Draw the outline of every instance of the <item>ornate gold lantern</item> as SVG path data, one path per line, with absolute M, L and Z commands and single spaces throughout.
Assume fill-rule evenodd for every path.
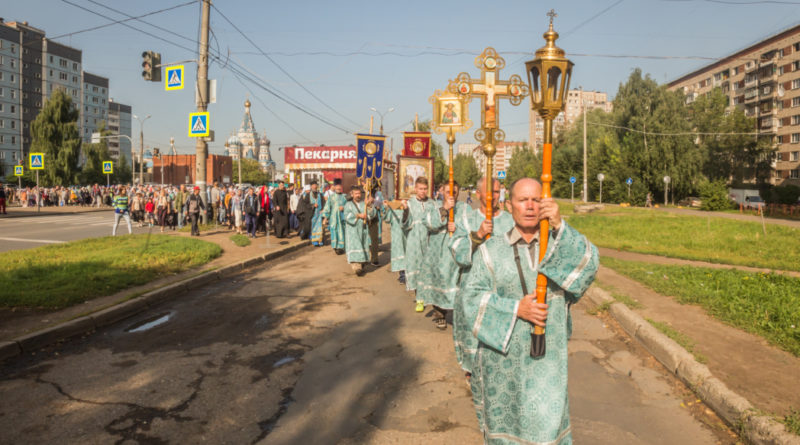
M 552 121 L 564 110 L 573 66 L 572 62 L 565 58 L 565 52 L 554 44 L 559 35 L 553 30 L 553 19 L 557 16 L 552 9 L 548 14 L 550 21 L 549 29 L 543 36 L 546 42 L 545 46 L 536 51 L 534 59 L 525 63 L 530 86 L 530 94 L 532 106 L 544 120 L 544 141 L 542 153 L 542 199 L 551 198 L 552 166 Z M 535 358 L 545 356 L 545 329 L 536 325 L 532 333 L 531 356 Z M 549 232 L 549 221 L 545 219 L 539 222 L 540 232 L 539 262 L 543 260 L 547 251 Z M 546 303 L 547 277 L 540 273 L 537 276 L 536 293 L 538 303 Z

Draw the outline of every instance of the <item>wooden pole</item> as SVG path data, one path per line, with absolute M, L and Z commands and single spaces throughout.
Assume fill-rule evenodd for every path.
M 419 125 L 419 120 L 418 113 L 415 113 L 414 127 L 414 131 L 419 131 L 418 127 Z
M 452 127 L 448 131 L 447 141 L 449 145 L 449 191 L 450 197 L 454 197 L 454 179 L 453 156 L 453 145 L 455 141 L 455 137 Z M 449 210 L 449 222 L 452 223 L 454 222 L 454 212 L 455 208 L 454 207 Z M 452 236 L 452 232 L 450 232 L 450 236 Z
M 542 186 L 542 199 L 551 198 L 552 166 L 552 119 L 545 119 L 544 124 L 544 140 L 542 158 L 543 159 L 541 180 Z M 545 329 L 539 326 L 535 326 L 532 341 L 531 357 L 543 357 L 545 353 Z M 539 224 L 540 229 L 539 246 L 539 263 L 543 260 L 547 252 L 549 229 L 549 221 L 546 219 L 542 219 Z M 547 277 L 540 272 L 537 276 L 536 287 L 536 295 L 537 303 L 545 303 L 547 292 Z
M 374 121 L 374 116 L 370 116 L 369 134 L 371 134 L 373 133 Z

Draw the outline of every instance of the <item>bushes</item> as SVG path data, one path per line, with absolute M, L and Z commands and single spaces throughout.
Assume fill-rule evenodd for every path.
M 728 189 L 726 184 L 724 181 L 719 180 L 700 185 L 701 210 L 712 211 L 727 210 L 733 208 L 732 202 L 728 196 Z
M 768 185 L 760 188 L 761 195 L 767 203 L 774 204 L 786 204 L 791 205 L 797 203 L 800 196 L 800 187 L 794 185 L 776 186 Z

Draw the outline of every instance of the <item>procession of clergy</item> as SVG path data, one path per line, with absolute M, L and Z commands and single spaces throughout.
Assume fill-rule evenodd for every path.
M 499 183 L 493 180 L 494 215 L 488 220 L 483 212 L 486 207 L 485 183 L 478 184 L 477 193 L 481 205 L 477 210 L 451 196 L 448 190 L 439 190 L 440 201 L 428 198 L 428 180 L 422 176 L 416 180 L 412 198 L 391 203 L 381 202 L 380 193 L 365 194 L 361 188 L 353 187 L 347 197 L 338 183 L 319 214 L 330 231 L 331 246 L 339 254 L 345 254 L 355 273 L 362 276 L 367 262 L 377 264 L 377 249 L 374 245 L 376 221 L 388 222 L 391 228 L 391 270 L 401 274 L 400 279 L 414 295 L 416 310 L 422 313 L 426 305 L 431 305 L 436 328 L 447 329 L 446 312 L 452 311 L 454 345 L 458 362 L 465 372 L 485 442 L 495 444 L 572 444 L 567 391 L 567 341 L 571 333 L 570 307 L 582 296 L 594 279 L 598 266 L 598 249 L 561 218 L 557 203 L 552 199 L 541 199 L 542 189 L 538 181 L 528 178 L 519 179 L 510 186 L 504 209 L 500 208 Z M 546 355 L 532 359 L 531 348 L 533 327 L 546 325 Z M 545 258 L 539 263 L 539 220 L 550 221 L 549 242 Z M 547 304 L 538 304 L 535 298 L 536 278 L 539 273 L 547 277 Z M 448 222 L 451 208 L 454 212 L 454 222 Z M 319 236 L 323 229 L 317 226 L 314 231 Z M 460 196 L 457 186 L 452 196 Z

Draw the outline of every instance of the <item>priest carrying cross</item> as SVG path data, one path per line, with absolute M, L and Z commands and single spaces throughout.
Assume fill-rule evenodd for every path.
M 494 444 L 521 443 L 572 444 L 567 389 L 567 341 L 571 333 L 570 306 L 578 301 L 593 281 L 598 267 L 598 250 L 586 238 L 562 220 L 557 203 L 551 198 L 542 198 L 542 188 L 539 182 L 530 178 L 523 178 L 510 185 L 510 206 L 515 226 L 504 235 L 490 238 L 474 254 L 472 271 L 462 288 L 466 317 L 478 342 L 471 385 L 478 420 L 486 442 Z M 546 354 L 536 358 L 531 356 L 532 330 L 534 326 L 546 327 Z M 547 220 L 550 224 L 548 248 L 543 260 L 539 261 L 540 222 Z M 547 277 L 548 303 L 537 303 L 535 292 L 537 272 Z

